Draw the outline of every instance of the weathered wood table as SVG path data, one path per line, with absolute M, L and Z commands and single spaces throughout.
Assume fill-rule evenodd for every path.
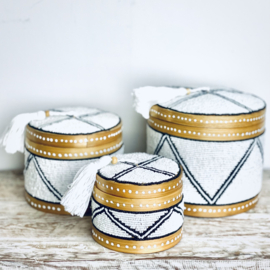
M 95 243 L 90 234 L 90 217 L 82 218 L 56 215 L 43 213 L 32 208 L 27 204 L 24 198 L 23 175 L 19 172 L 8 172 L 0 172 L 0 269 L 160 269 L 270 269 L 270 171 L 265 171 L 261 196 L 258 204 L 253 210 L 239 215 L 223 218 L 185 218 L 183 239 L 178 245 L 167 251 L 153 254 L 141 255 L 134 255 L 118 253 L 105 248 Z

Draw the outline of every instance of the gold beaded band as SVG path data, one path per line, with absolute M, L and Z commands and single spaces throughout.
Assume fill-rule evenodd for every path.
M 264 122 L 258 122 L 257 124 L 250 126 L 238 128 L 217 128 L 199 127 L 176 124 L 169 122 L 164 121 L 153 117 L 149 117 L 148 122 L 149 126 L 158 131 L 171 135 L 178 137 L 198 140 L 207 141 L 235 141 L 249 139 L 257 137 L 263 133 L 265 129 L 264 126 Z
M 182 228 L 175 233 L 171 235 L 162 238 L 151 240 L 144 240 L 138 241 L 121 239 L 105 235 L 95 228 L 92 228 L 92 235 L 94 240 L 101 245 L 109 249 L 120 252 L 137 254 L 141 254 L 152 253 L 166 250 L 178 244 L 182 237 Z
M 30 206 L 38 210 L 43 212 L 56 214 L 65 215 L 71 215 L 69 212 L 65 211 L 64 206 L 63 206 L 59 203 L 51 203 L 40 200 L 37 199 L 31 196 L 30 194 L 25 191 L 25 196 L 26 200 Z M 89 207 L 86 212 L 86 214 L 90 214 L 91 211 Z
M 165 196 L 171 194 L 175 190 L 180 190 L 180 193 L 182 193 L 182 182 L 181 177 L 182 179 L 183 170 L 181 169 L 180 175 L 176 178 L 170 181 L 159 184 L 153 185 L 141 185 L 121 183 L 110 180 L 103 179 L 98 173 L 96 179 L 96 184 L 98 189 L 106 193 L 109 193 L 116 196 L 128 198 L 156 198 L 161 196 Z
M 109 130 L 103 131 L 88 135 L 66 135 L 56 134 L 48 132 L 41 131 L 33 128 L 28 124 L 26 128 L 26 138 L 31 141 L 35 143 L 49 146 L 53 147 L 66 148 L 86 148 L 93 147 L 102 146 L 106 144 L 112 143 L 122 138 L 122 122 L 115 127 Z
M 99 203 L 105 206 L 116 209 L 125 211 L 140 212 L 146 212 L 160 210 L 168 208 L 173 206 L 179 203 L 182 199 L 182 190 L 178 189 L 173 192 L 169 195 L 163 196 L 158 198 L 144 199 L 136 199 L 124 198 L 111 195 L 99 190 L 95 184 L 93 192 L 93 198 Z
M 266 108 L 259 111 L 248 114 L 232 115 L 226 115 L 222 116 L 216 115 L 197 115 L 177 112 L 173 110 L 164 108 L 158 105 L 153 105 L 150 110 L 150 116 L 167 122 L 178 124 L 186 126 L 203 127 L 218 129 L 250 127 L 250 126 L 255 125 L 259 123 L 264 123 L 265 119 L 265 114 Z
M 38 210 L 48 213 L 58 214 L 65 215 L 70 215 L 70 213 L 66 212 L 64 208 L 61 204 L 57 203 L 50 203 L 39 200 L 35 198 L 30 195 L 25 191 L 25 197 L 30 206 Z
M 87 148 L 68 148 L 52 147 L 41 144 L 34 143 L 27 138 L 25 140 L 25 145 L 28 151 L 32 153 L 37 154 L 40 156 L 48 158 L 64 160 L 77 159 L 97 158 L 102 156 L 111 154 L 117 151 L 123 146 L 122 137 L 121 135 L 118 139 L 108 144 L 104 144 L 100 146 Z
M 222 217 L 229 216 L 245 212 L 251 209 L 255 206 L 258 201 L 259 194 L 253 198 L 249 200 L 240 203 L 227 205 L 220 206 L 214 205 L 211 206 L 207 205 L 200 205 L 186 204 L 185 202 L 185 209 L 184 213 L 186 216 L 199 217 Z

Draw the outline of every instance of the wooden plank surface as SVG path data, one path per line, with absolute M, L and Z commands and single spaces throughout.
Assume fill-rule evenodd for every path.
M 28 205 L 24 198 L 24 190 L 23 177 L 21 172 L 7 171 L 0 173 L 0 269 L 30 269 L 100 269 L 101 265 L 105 269 L 155 269 L 159 268 L 168 269 L 174 268 L 193 269 L 228 269 L 241 267 L 245 269 L 265 269 L 270 267 L 270 171 L 265 171 L 262 191 L 258 205 L 248 212 L 231 217 L 210 219 L 206 218 L 193 218 L 185 217 L 183 240 L 176 246 L 166 251 L 153 254 L 137 255 L 118 253 L 102 247 L 93 241 L 90 232 L 90 217 L 81 218 L 48 214 L 35 210 Z

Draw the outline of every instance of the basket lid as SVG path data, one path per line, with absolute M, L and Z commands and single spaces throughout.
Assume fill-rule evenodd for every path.
M 229 89 L 214 89 L 207 91 L 201 91 L 190 94 L 186 96 L 179 96 L 168 102 L 157 104 L 164 108 L 188 114 L 209 115 L 231 115 L 248 114 L 259 111 L 265 109 L 266 105 L 264 101 L 260 98 L 252 94 L 243 92 L 237 90 Z
M 49 116 L 42 120 L 34 120 L 29 123 L 26 128 L 26 135 L 25 144 L 27 149 L 44 157 L 60 159 L 71 159 L 94 158 L 113 153 L 120 149 L 122 146 L 122 123 L 120 117 L 113 113 L 93 108 L 75 107 L 77 108 L 64 108 L 47 111 Z M 66 115 L 65 112 L 72 112 L 72 115 Z M 62 111 L 64 115 L 60 115 Z
M 55 134 L 68 135 L 84 135 L 91 134 L 107 130 L 112 128 L 118 125 L 121 121 L 120 117 L 113 113 L 106 111 L 101 110 L 94 108 L 77 107 L 73 108 L 67 107 L 58 109 L 50 110 L 50 116 L 42 120 L 34 120 L 29 123 L 29 126 L 40 131 L 47 132 Z M 76 115 L 53 115 L 53 112 L 70 112 L 71 110 Z
M 182 180 L 181 182 L 182 171 L 178 163 L 170 159 L 161 156 L 142 153 L 131 153 L 133 154 L 116 155 L 118 162 L 115 164 L 111 164 L 99 170 L 97 174 L 97 188 L 105 192 L 116 196 L 132 198 L 153 198 L 167 195 L 177 190 L 182 187 Z
M 213 141 L 230 141 L 250 139 L 259 136 L 264 132 L 265 112 L 266 105 L 264 101 L 257 96 L 235 90 L 221 89 L 200 91 L 184 96 L 179 96 L 168 102 L 157 104 L 151 107 L 150 112 L 150 117 L 148 122 L 151 127 L 158 131 L 179 137 L 191 139 Z

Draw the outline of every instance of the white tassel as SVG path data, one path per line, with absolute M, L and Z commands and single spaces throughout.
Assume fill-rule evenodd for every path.
M 44 111 L 37 111 L 39 112 L 21 114 L 14 117 L 9 125 L 5 130 L 2 135 L 0 139 L 0 146 L 4 147 L 7 153 L 13 154 L 18 151 L 19 152 L 23 153 L 24 151 L 24 138 L 25 128 L 28 123 L 34 120 L 42 120 L 46 118 L 46 112 Z M 52 116 L 58 116 L 71 115 L 75 116 L 80 115 L 80 112 L 72 111 L 60 112 L 62 111 L 49 111 L 49 115 Z
M 96 178 L 96 174 L 99 169 L 108 165 L 112 162 L 112 157 L 108 156 L 104 156 L 99 159 L 81 168 L 77 173 L 74 178 L 73 182 L 70 186 L 68 191 L 64 195 L 60 203 L 66 208 L 64 209 L 72 215 L 76 215 L 82 217 L 83 217 L 88 207 L 92 193 Z
M 28 123 L 33 120 L 41 120 L 46 118 L 46 115 L 44 111 L 39 111 L 39 112 L 20 114 L 13 118 L 10 124 L 6 129 L 1 137 L 0 141 L 0 145 L 4 147 L 7 153 L 11 153 L 12 154 L 18 151 L 23 153 L 24 151 L 24 136 L 25 128 Z
M 211 89 L 208 87 L 203 87 L 194 89 L 190 89 L 182 87 L 181 88 L 161 87 L 157 87 L 148 86 L 139 88 L 133 90 L 132 94 L 134 98 L 134 106 L 136 111 L 142 115 L 145 119 L 149 119 L 149 112 L 151 107 L 156 104 L 166 102 L 171 100 L 178 96 L 183 96 L 189 93 L 191 93 L 203 90 L 209 91 Z

